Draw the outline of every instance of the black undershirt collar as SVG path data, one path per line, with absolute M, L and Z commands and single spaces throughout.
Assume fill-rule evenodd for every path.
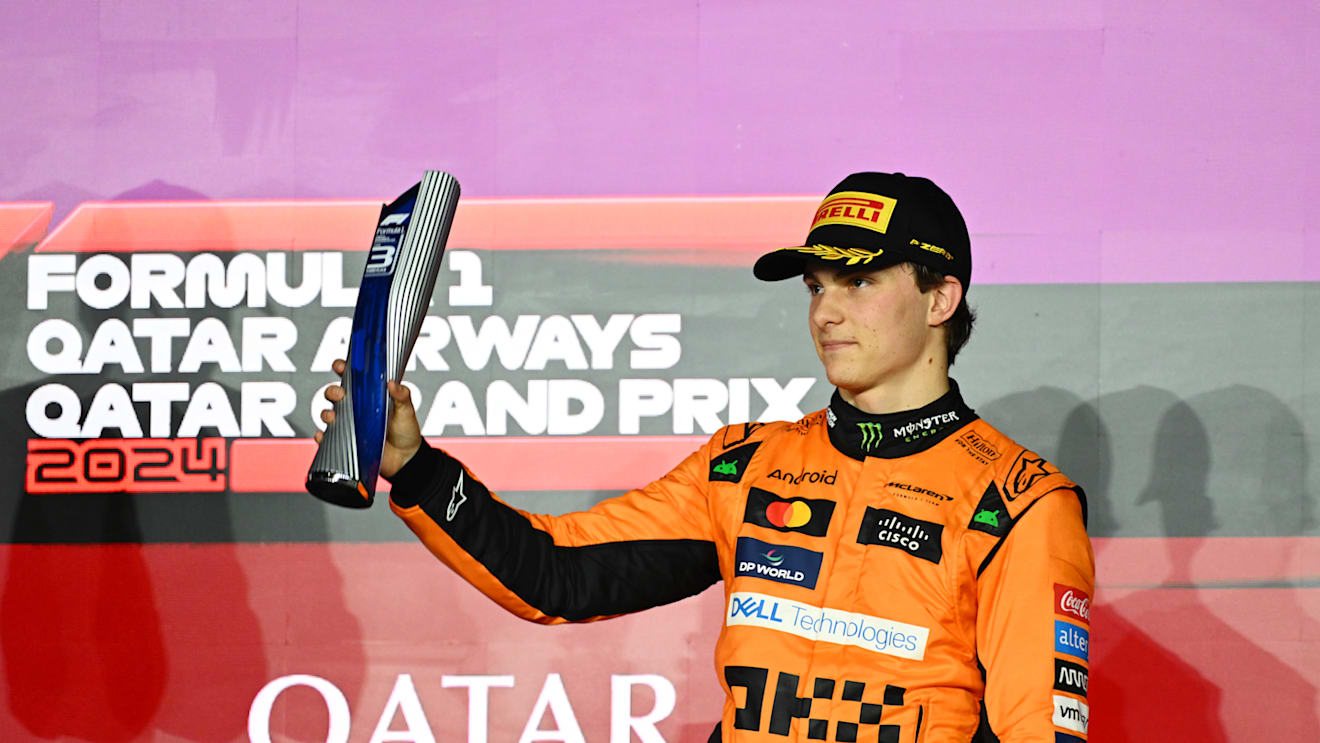
M 868 456 L 887 459 L 907 456 L 927 449 L 978 417 L 975 412 L 966 405 L 954 380 L 950 379 L 948 392 L 931 403 L 915 410 L 879 415 L 866 413 L 843 400 L 838 389 L 834 392 L 827 410 L 828 435 L 833 445 L 841 452 L 855 459 L 862 460 Z

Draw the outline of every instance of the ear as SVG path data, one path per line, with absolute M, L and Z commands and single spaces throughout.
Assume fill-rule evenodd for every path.
M 963 297 L 963 288 L 959 280 L 951 276 L 945 276 L 943 284 L 929 292 L 930 302 L 928 313 L 928 325 L 932 327 L 940 326 L 953 316 Z

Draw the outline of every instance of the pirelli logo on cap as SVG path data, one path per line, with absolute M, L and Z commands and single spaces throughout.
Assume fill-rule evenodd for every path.
M 894 208 L 897 203 L 895 199 L 875 194 L 851 191 L 832 194 L 825 199 L 817 211 L 811 229 L 826 225 L 839 224 L 859 227 L 882 233 L 886 232 Z

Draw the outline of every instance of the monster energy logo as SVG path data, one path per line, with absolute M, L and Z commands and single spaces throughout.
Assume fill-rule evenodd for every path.
M 861 444 L 862 448 L 869 451 L 881 442 L 883 435 L 883 431 L 880 424 L 872 422 L 862 422 L 857 424 L 861 433 Z

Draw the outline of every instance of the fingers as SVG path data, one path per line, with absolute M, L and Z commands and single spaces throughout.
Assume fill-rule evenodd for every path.
M 392 399 L 398 404 L 411 404 L 411 393 L 409 388 L 403 384 L 392 381 L 388 382 L 387 389 Z
M 323 396 L 332 403 L 337 403 L 343 400 L 346 394 L 342 386 L 334 384 L 327 387 Z M 346 369 L 346 363 L 344 359 L 337 359 L 332 362 L 332 368 L 335 373 L 342 376 Z M 333 409 L 327 409 L 320 412 L 321 420 L 328 425 L 334 421 L 335 414 Z M 321 431 L 316 431 L 314 435 L 314 440 L 319 445 L 322 441 L 325 434 Z

